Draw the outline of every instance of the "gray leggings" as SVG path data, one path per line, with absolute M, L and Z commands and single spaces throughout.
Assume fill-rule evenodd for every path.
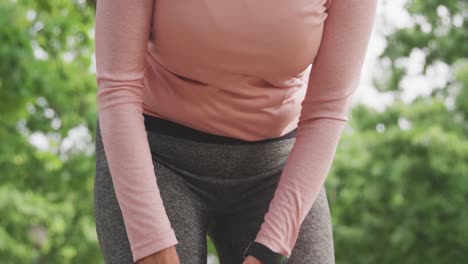
M 243 264 L 242 253 L 250 241 L 254 240 L 273 196 L 281 173 L 296 138 L 293 138 L 258 144 L 224 144 L 200 142 L 147 130 L 148 140 L 152 154 L 156 177 L 166 211 L 179 242 L 176 249 L 182 264 L 207 264 L 207 234 L 216 248 L 220 264 Z M 94 186 L 94 209 L 96 228 L 99 243 L 106 264 L 133 264 L 132 256 L 121 213 L 115 194 L 103 146 L 98 122 L 96 122 L 96 172 Z M 324 186 L 316 201 L 301 226 L 299 235 L 288 262 L 290 264 L 328 264 L 335 263 L 332 230 L 329 207 Z

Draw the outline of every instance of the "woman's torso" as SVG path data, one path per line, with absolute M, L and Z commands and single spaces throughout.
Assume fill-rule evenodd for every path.
M 258 140 L 281 136 L 296 128 L 307 86 L 308 74 L 319 47 L 323 29 L 323 22 L 327 16 L 325 5 L 327 0 L 311 0 L 275 1 L 257 0 L 225 1 L 210 0 L 198 1 L 166 0 L 156 0 L 152 24 L 152 34 L 148 47 L 147 59 L 148 67 L 145 76 L 144 113 L 170 120 L 205 132 L 248 140 Z

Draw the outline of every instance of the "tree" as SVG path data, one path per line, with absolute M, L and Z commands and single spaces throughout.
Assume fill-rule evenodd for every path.
M 94 9 L 82 1 L 66 1 L 62 0 L 44 1 L 18 0 L 20 1 L 0 1 L 0 80 L 1 115 L 0 124 L 0 172 L 0 213 L 0 258 L 2 263 L 98 263 L 101 258 L 97 243 L 92 215 L 92 183 L 94 169 L 91 132 L 94 128 L 96 114 L 95 95 L 96 89 L 94 75 L 90 70 L 92 66 L 93 47 L 91 30 L 94 22 Z M 49 143 L 46 148 L 38 148 L 30 142 L 38 137 Z M 76 134 L 85 135 L 76 138 Z
M 374 82 L 377 89 L 382 92 L 393 93 L 395 101 L 382 112 L 363 105 L 356 106 L 352 111 L 350 121 L 341 141 L 328 183 L 334 226 L 337 263 L 406 263 L 410 264 L 429 263 L 463 263 L 468 247 L 468 213 L 464 208 L 468 202 L 468 56 L 468 45 L 467 3 L 463 1 L 414 0 L 407 2 L 407 9 L 416 22 L 413 26 L 396 30 L 388 36 L 388 43 L 380 58 L 382 72 L 386 73 L 375 77 Z M 425 59 L 421 74 L 428 75 L 439 74 L 440 67 L 449 69 L 447 80 L 435 86 L 429 95 L 420 95 L 411 102 L 404 99 L 404 80 L 410 76 L 407 59 L 417 52 L 424 54 Z M 420 89 L 424 87 L 413 87 L 410 89 Z

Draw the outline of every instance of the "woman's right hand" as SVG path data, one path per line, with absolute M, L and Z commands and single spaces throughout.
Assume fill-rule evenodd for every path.
M 138 264 L 180 264 L 180 261 L 176 250 L 176 246 L 174 245 L 157 252 L 142 259 L 138 261 Z

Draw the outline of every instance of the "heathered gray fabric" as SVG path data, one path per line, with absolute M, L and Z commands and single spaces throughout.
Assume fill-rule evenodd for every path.
M 175 231 L 179 243 L 176 248 L 182 264 L 207 264 L 206 235 L 210 236 L 217 250 L 220 264 L 243 264 L 242 254 L 249 242 L 254 240 L 273 196 L 284 166 L 296 138 L 253 145 L 224 145 L 193 141 L 147 131 L 149 145 L 152 152 L 156 178 L 167 214 Z M 129 264 L 133 262 L 121 212 L 115 194 L 103 146 L 98 121 L 96 131 L 96 172 L 94 186 L 94 210 L 98 239 L 106 264 Z M 328 264 L 335 263 L 331 221 L 329 207 L 324 186 L 316 201 L 301 226 L 298 238 L 289 260 L 288 264 Z

